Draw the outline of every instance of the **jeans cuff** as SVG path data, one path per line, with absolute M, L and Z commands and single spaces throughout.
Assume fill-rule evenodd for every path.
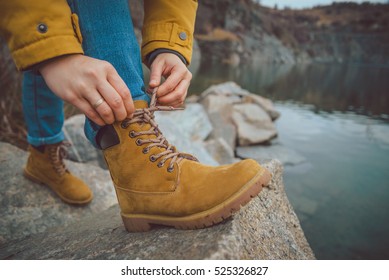
M 57 134 L 53 136 L 47 137 L 33 137 L 29 135 L 27 135 L 27 139 L 28 143 L 34 146 L 38 146 L 51 144 L 55 144 L 63 141 L 65 138 L 63 131 L 62 131 Z
M 96 136 L 101 127 L 93 122 L 89 119 L 86 116 L 85 120 L 84 129 L 84 133 L 86 137 L 95 148 L 100 149 L 100 148 L 97 144 L 96 140 Z

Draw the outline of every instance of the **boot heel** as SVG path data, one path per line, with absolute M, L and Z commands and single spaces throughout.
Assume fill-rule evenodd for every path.
M 124 225 L 128 232 L 145 232 L 150 230 L 151 229 L 151 225 L 145 220 L 140 218 L 129 218 L 122 216 L 122 218 Z

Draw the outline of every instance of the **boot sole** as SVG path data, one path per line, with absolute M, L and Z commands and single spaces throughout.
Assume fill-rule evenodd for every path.
M 93 195 L 89 198 L 87 200 L 79 201 L 72 200 L 62 196 L 61 194 L 56 191 L 48 184 L 47 184 L 38 178 L 31 174 L 25 169 L 24 168 L 23 173 L 24 177 L 36 183 L 43 185 L 47 187 L 60 197 L 60 199 L 69 204 L 80 206 L 88 204 L 92 201 L 93 197 Z
M 238 211 L 241 207 L 245 205 L 253 198 L 259 194 L 263 187 L 267 186 L 271 179 L 271 175 L 269 171 L 265 169 L 261 169 L 261 171 L 252 179 L 242 187 L 240 191 L 235 194 L 222 203 L 208 210 L 198 213 L 183 217 L 175 217 L 154 215 L 134 214 L 121 214 L 125 228 L 130 232 L 143 232 L 151 230 L 152 225 L 159 225 L 189 230 L 194 229 L 199 229 L 209 227 L 220 223 L 230 217 L 234 213 Z

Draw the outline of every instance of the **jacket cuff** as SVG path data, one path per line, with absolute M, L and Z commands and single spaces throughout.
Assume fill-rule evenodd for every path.
M 142 41 L 142 62 L 147 63 L 147 58 L 149 54 L 158 49 L 167 49 L 175 51 L 184 57 L 186 64 L 190 64 L 191 60 L 193 39 L 193 33 L 180 26 L 175 23 L 160 23 L 158 24 L 148 25 L 143 28 L 142 33 L 143 40 Z
M 162 53 L 171 53 L 177 55 L 184 64 L 186 65 L 188 64 L 185 58 L 181 54 L 176 51 L 170 49 L 160 48 L 162 49 L 157 49 L 153 51 L 148 55 L 147 54 L 146 60 L 149 66 L 150 65 L 151 65 L 157 56 Z
M 34 65 L 55 57 L 70 54 L 82 54 L 84 53 L 81 45 L 79 41 L 75 36 L 71 35 L 61 35 L 47 38 L 46 39 L 37 41 L 20 49 L 18 49 L 12 52 L 12 56 L 18 69 L 21 70 L 26 70 Z

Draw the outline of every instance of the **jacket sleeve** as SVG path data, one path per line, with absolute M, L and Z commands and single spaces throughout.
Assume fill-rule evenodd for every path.
M 66 0 L 0 0 L 0 34 L 6 40 L 12 56 L 18 69 L 25 70 L 34 65 L 54 57 L 68 54 L 83 53 L 82 47 L 81 43 L 82 39 L 78 23 L 78 18 L 76 14 L 72 14 Z
M 145 12 L 144 23 L 142 31 L 142 45 L 141 49 L 143 62 L 147 62 L 147 55 L 157 49 L 168 49 L 176 51 L 184 57 L 188 64 L 190 63 L 192 54 L 194 28 L 197 6 L 198 5 L 197 1 L 191 0 L 144 0 L 144 10 Z

